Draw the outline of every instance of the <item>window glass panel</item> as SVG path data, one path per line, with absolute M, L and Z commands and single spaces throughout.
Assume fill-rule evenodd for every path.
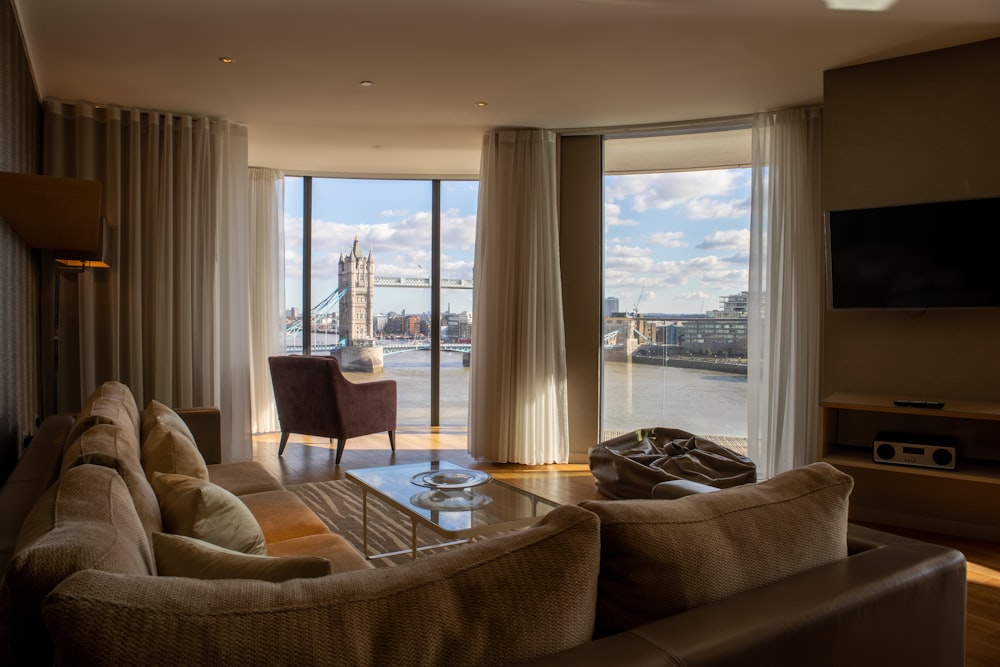
M 441 300 L 442 318 L 440 394 L 440 425 L 468 427 L 469 366 L 469 353 L 471 349 L 472 313 L 472 288 L 478 196 L 478 181 L 447 181 L 441 183 L 441 275 L 442 285 Z
M 354 371 L 346 373 L 352 381 L 369 381 L 375 379 L 393 379 L 397 381 L 398 425 L 428 426 L 430 421 L 430 352 L 427 348 L 430 309 L 431 231 L 431 184 L 427 181 L 314 178 L 313 183 L 312 276 L 313 326 L 313 354 L 327 354 L 330 348 L 356 338 L 361 345 L 378 343 L 382 348 L 384 370 L 380 373 Z M 348 260 L 345 270 L 356 271 L 364 269 L 368 260 L 372 259 L 374 286 L 372 294 L 372 340 L 363 342 L 368 295 L 359 292 L 351 309 L 340 287 L 341 256 Z
M 605 174 L 604 337 L 602 404 L 602 427 L 606 437 L 643 427 L 662 426 L 678 428 L 702 435 L 746 438 L 746 351 L 750 197 L 750 170 L 744 167 L 630 174 Z
M 302 349 L 302 324 L 303 302 L 302 296 L 303 242 L 303 177 L 286 177 L 284 181 L 285 188 L 284 205 L 284 288 L 286 315 L 286 350 L 292 354 L 300 354 Z

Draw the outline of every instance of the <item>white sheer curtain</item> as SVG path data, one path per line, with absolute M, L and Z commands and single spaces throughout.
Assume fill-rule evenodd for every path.
M 568 406 L 558 238 L 556 135 L 546 130 L 500 130 L 485 134 L 482 150 L 474 275 L 473 330 L 469 407 L 469 452 L 478 459 L 529 464 L 563 463 L 568 460 Z
M 178 407 L 213 405 L 222 409 L 223 459 L 250 459 L 250 341 L 247 202 L 247 136 L 245 128 L 223 120 L 119 108 L 46 101 L 45 106 L 44 170 L 46 174 L 99 180 L 103 183 L 102 206 L 110 228 L 112 248 L 110 269 L 60 274 L 59 339 L 59 410 L 71 410 L 102 381 L 116 379 L 130 385 L 141 407 L 153 399 Z
M 764 479 L 815 460 L 818 435 L 818 410 L 820 379 L 821 320 L 823 308 L 822 271 L 821 146 L 821 108 L 801 108 L 758 114 L 753 122 L 752 185 L 748 405 L 749 455 L 758 466 L 758 477 Z
M 250 249 L 251 267 L 250 280 L 251 328 L 252 351 L 251 362 L 251 384 L 253 412 L 252 429 L 255 433 L 278 431 L 279 427 L 267 360 L 269 356 L 283 354 L 285 350 L 283 285 L 284 259 L 282 227 L 284 188 L 283 174 L 277 170 L 252 167 L 249 171 L 250 201 L 249 205 Z

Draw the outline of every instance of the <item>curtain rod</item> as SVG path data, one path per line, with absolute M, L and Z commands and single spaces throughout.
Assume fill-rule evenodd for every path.
M 728 129 L 743 129 L 751 126 L 753 114 L 694 120 L 615 126 L 566 128 L 553 130 L 562 136 L 575 136 L 601 134 L 606 136 L 625 137 L 637 137 L 669 134 L 674 133 L 681 134 L 716 131 Z
M 45 99 L 43 104 L 53 103 L 61 105 L 74 106 L 86 105 L 96 109 L 116 109 L 121 111 L 134 112 L 145 115 L 157 115 L 163 117 L 169 116 L 176 120 L 187 118 L 202 120 L 207 120 L 211 123 L 224 122 L 229 122 L 235 125 L 241 125 L 241 123 L 210 115 L 185 112 L 167 111 L 152 109 L 144 109 L 132 106 L 125 106 L 114 104 L 95 103 L 83 100 L 72 101 L 49 97 Z

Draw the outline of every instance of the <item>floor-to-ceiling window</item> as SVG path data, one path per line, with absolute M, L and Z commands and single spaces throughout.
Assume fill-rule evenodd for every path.
M 346 373 L 351 380 L 394 379 L 398 385 L 398 425 L 403 426 L 467 426 L 469 340 L 471 336 L 472 276 L 478 183 L 470 181 L 387 180 L 307 177 L 287 177 L 285 223 L 285 289 L 288 352 L 320 355 L 353 342 L 347 332 L 354 327 L 341 280 L 345 262 L 358 260 L 373 271 L 371 340 L 363 343 L 380 347 L 384 367 L 375 373 L 355 371 Z
M 669 426 L 698 434 L 743 438 L 747 437 L 746 386 L 750 195 L 749 128 L 729 128 L 722 132 L 675 133 L 659 136 L 608 138 L 605 142 L 605 206 L 602 401 L 602 428 L 605 435 L 652 426 Z

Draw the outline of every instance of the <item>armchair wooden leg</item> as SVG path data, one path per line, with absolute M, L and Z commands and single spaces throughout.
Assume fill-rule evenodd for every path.
M 335 459 L 335 464 L 339 465 L 341 460 L 346 443 L 346 438 L 338 438 L 337 443 L 337 447 Z
M 290 434 L 287 432 L 282 432 L 279 447 L 278 454 L 279 458 L 282 455 L 285 448 Z
M 392 452 L 396 452 L 395 437 L 395 430 L 388 431 L 391 450 Z

